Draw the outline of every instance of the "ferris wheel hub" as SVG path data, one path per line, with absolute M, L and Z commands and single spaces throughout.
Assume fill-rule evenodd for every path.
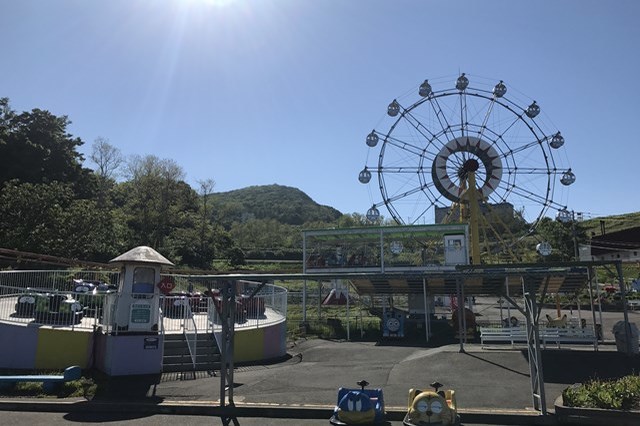
M 479 168 L 479 162 L 474 158 L 465 161 L 461 169 L 467 172 L 476 172 Z
M 497 188 L 502 178 L 502 163 L 499 154 L 491 144 L 475 136 L 463 136 L 452 139 L 444 145 L 434 160 L 432 166 L 432 179 L 435 186 L 442 195 L 452 202 L 460 202 L 466 187 L 465 181 L 470 172 L 478 173 L 477 179 L 481 186 L 477 189 L 480 196 L 487 197 Z M 457 177 L 452 180 L 451 175 Z

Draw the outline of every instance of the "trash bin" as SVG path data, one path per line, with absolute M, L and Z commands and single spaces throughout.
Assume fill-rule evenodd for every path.
M 617 350 L 619 352 L 634 354 L 640 353 L 639 332 L 637 327 L 635 323 L 629 323 L 630 335 L 631 341 L 630 349 L 627 340 L 627 334 L 625 330 L 625 321 L 618 321 L 614 326 L 612 330 L 615 338 Z M 629 348 L 631 351 L 629 353 Z

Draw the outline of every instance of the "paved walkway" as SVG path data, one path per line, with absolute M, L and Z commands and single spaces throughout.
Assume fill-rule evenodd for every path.
M 374 343 L 341 342 L 312 339 L 300 341 L 289 349 L 290 358 L 276 364 L 240 367 L 235 372 L 234 400 L 239 408 L 238 416 L 258 417 L 328 418 L 340 386 L 355 387 L 358 380 L 365 379 L 374 387 L 383 389 L 390 421 L 401 419 L 406 409 L 409 388 L 424 388 L 436 380 L 457 391 L 457 401 L 465 423 L 548 424 L 554 417 L 541 418 L 532 408 L 527 350 L 512 349 L 507 345 L 494 349 L 483 349 L 478 345 L 466 345 L 466 353 L 460 353 L 458 344 L 435 348 L 383 345 Z M 194 380 L 182 380 L 179 373 L 165 374 L 160 378 L 149 376 L 113 378 L 91 402 L 79 400 L 0 401 L 0 410 L 67 411 L 135 411 L 148 413 L 219 414 L 220 380 L 200 371 Z M 594 377 L 605 378 L 616 377 L 640 370 L 640 356 L 629 357 L 615 351 L 615 346 L 603 345 L 598 353 L 588 346 L 544 350 L 543 356 L 547 405 L 552 412 L 555 400 L 567 386 Z
M 499 409 L 532 410 L 531 387 L 526 349 L 510 349 L 509 345 L 498 349 L 482 349 L 477 345 L 466 345 L 466 353 L 459 353 L 459 345 L 429 348 L 394 346 L 380 346 L 373 343 L 338 342 L 314 339 L 301 342 L 290 349 L 291 359 L 278 364 L 239 368 L 235 373 L 234 401 L 246 403 L 296 405 L 334 405 L 339 386 L 356 387 L 357 380 L 366 379 L 374 388 L 383 388 L 386 404 L 390 407 L 406 408 L 409 388 L 425 388 L 436 380 L 457 391 L 458 406 L 462 409 L 486 410 Z M 615 346 L 601 346 L 599 352 L 594 352 L 592 346 L 575 347 L 562 349 L 549 349 L 543 352 L 543 364 L 547 406 L 552 408 L 555 400 L 567 386 L 594 377 L 607 378 L 626 374 L 640 367 L 640 359 L 615 352 Z M 196 380 L 179 380 L 179 376 L 165 375 L 155 389 L 155 395 L 166 400 L 185 400 L 210 401 L 219 400 L 219 380 L 201 373 Z

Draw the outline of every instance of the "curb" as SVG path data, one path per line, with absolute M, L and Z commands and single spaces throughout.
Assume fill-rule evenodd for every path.
M 325 405 L 304 405 L 252 404 L 240 403 L 230 406 L 220 407 L 218 401 L 164 401 L 160 402 L 138 401 L 88 401 L 82 398 L 56 400 L 24 399 L 0 400 L 0 411 L 67 412 L 111 412 L 115 411 L 128 413 L 186 415 L 205 415 L 223 417 L 322 419 L 328 420 L 333 413 L 333 406 Z M 540 416 L 537 411 L 508 409 L 469 409 L 459 411 L 462 422 L 471 423 L 511 425 L 554 425 L 558 423 L 554 415 Z M 386 419 L 390 421 L 402 421 L 406 413 L 406 409 L 399 407 L 389 407 L 386 411 Z

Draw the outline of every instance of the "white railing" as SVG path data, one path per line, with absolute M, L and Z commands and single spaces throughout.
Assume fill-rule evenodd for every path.
M 80 293 L 74 291 L 78 285 L 79 280 L 112 284 L 118 283 L 119 273 L 98 271 L 0 271 L 0 321 L 25 324 L 32 323 L 94 330 L 100 326 L 106 334 L 117 331 L 112 329 L 120 296 L 115 292 L 93 294 L 92 292 Z M 216 295 L 221 285 L 211 276 L 168 275 L 176 284 L 173 294 L 159 297 L 160 317 L 160 327 L 167 333 L 183 332 L 186 328 L 209 332 L 220 326 L 218 311 L 220 302 Z M 236 295 L 236 328 L 255 328 L 282 321 L 287 317 L 287 290 L 280 286 L 242 281 L 238 281 Z M 63 315 L 54 314 L 46 318 L 35 318 L 36 301 L 55 296 L 55 303 L 74 305 L 75 314 Z M 180 309 L 176 304 L 188 304 L 188 309 Z M 77 311 L 77 301 L 82 307 L 81 311 Z M 18 302 L 24 298 L 24 305 Z M 54 310 L 47 308 L 47 312 Z
M 59 291 L 51 289 L 25 289 L 0 285 L 0 321 L 27 324 L 33 323 L 46 325 L 71 327 L 71 329 L 79 328 L 94 329 L 102 324 L 103 310 L 106 295 L 100 294 L 95 295 L 91 294 L 85 295 L 81 303 L 77 294 L 69 291 Z
M 192 314 L 190 305 L 187 303 L 185 307 L 185 312 L 183 326 L 183 332 L 185 340 L 187 344 L 191 359 L 194 371 L 195 371 L 196 367 L 197 349 L 198 329 L 193 314 Z

